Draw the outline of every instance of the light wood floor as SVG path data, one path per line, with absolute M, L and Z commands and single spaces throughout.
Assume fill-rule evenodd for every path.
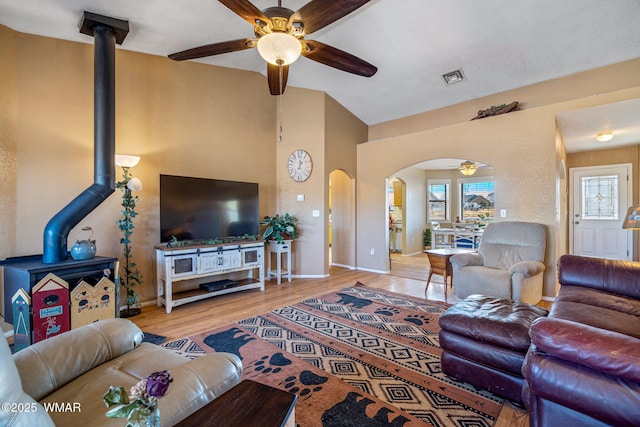
M 425 281 L 412 278 L 350 270 L 333 266 L 330 271 L 330 277 L 323 279 L 294 279 L 290 282 L 284 281 L 278 286 L 274 280 L 266 282 L 264 292 L 257 290 L 244 291 L 211 298 L 173 308 L 171 314 L 166 314 L 164 307 L 151 306 L 142 308 L 142 313 L 130 319 L 146 332 L 167 336 L 167 340 L 173 340 L 238 321 L 245 318 L 268 312 L 280 307 L 299 302 L 310 297 L 332 292 L 353 285 L 358 281 L 368 286 L 379 288 L 417 297 L 425 297 Z M 444 301 L 444 294 L 442 283 L 432 283 L 426 295 L 428 299 Z M 449 303 L 455 303 L 455 297 L 449 291 Z M 427 264 L 420 265 L 417 269 L 428 270 Z M 403 267 L 403 275 L 410 267 Z

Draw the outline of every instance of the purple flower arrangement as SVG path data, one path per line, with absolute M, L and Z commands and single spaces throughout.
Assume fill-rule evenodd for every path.
M 122 386 L 115 387 L 111 386 L 107 392 L 103 395 L 103 399 L 107 407 L 110 408 L 106 413 L 106 417 L 117 418 L 127 418 L 127 426 L 148 425 L 148 420 L 152 417 L 159 418 L 157 408 L 157 399 L 163 397 L 167 392 L 170 384 L 173 380 L 168 370 L 155 372 L 140 381 L 131 388 L 128 395 Z M 159 419 L 153 421 L 159 423 Z

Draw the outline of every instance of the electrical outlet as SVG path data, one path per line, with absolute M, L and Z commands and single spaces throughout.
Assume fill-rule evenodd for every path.
M 373 248 L 370 249 L 370 254 L 373 255 L 375 254 L 375 249 Z

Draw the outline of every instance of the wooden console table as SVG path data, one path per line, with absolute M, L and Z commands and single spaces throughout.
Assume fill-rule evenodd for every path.
M 178 423 L 175 427 L 208 426 L 245 427 L 295 427 L 295 406 L 298 396 L 294 394 L 261 384 L 251 380 L 243 380 L 237 385 Z
M 180 305 L 223 294 L 257 288 L 264 291 L 264 241 L 239 241 L 231 243 L 170 248 L 165 245 L 159 245 L 155 246 L 156 254 L 157 301 L 158 306 L 164 305 L 167 315 L 171 312 L 172 308 Z M 203 278 L 217 279 L 210 283 L 212 287 L 209 291 L 202 290 L 198 287 L 174 294 L 173 283 L 180 281 L 194 281 L 202 283 Z
M 430 269 L 426 285 L 425 292 L 427 292 L 430 281 L 433 274 L 437 274 L 442 276 L 444 280 L 444 291 L 445 303 L 447 299 L 447 293 L 449 281 L 449 277 L 451 277 L 451 285 L 453 288 L 453 276 L 452 267 L 450 261 L 451 256 L 458 254 L 475 252 L 474 250 L 458 248 L 443 248 L 441 249 L 433 249 L 423 251 L 427 254 L 430 265 Z

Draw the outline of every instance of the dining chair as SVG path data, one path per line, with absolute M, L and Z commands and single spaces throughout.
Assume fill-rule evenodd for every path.
M 476 249 L 476 241 L 475 224 L 469 223 L 453 223 L 454 239 L 454 248 Z
M 447 234 L 440 232 L 442 230 L 441 225 L 439 221 L 430 221 L 432 232 L 433 238 L 434 248 L 451 248 L 452 244 Z

